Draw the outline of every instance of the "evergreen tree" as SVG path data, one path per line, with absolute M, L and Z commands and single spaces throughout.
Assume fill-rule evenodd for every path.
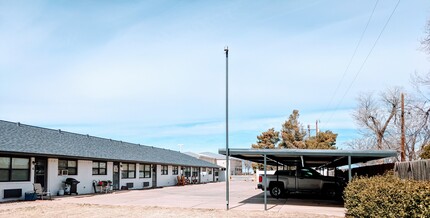
M 306 135 L 306 131 L 303 128 L 303 127 L 298 120 L 299 116 L 299 111 L 297 110 L 293 110 L 293 113 L 290 115 L 288 120 L 282 125 L 281 136 L 282 140 L 280 144 L 279 143 L 279 148 L 301 149 L 306 148 L 304 139 Z
M 294 109 L 291 115 L 290 115 L 288 120 L 283 123 L 281 132 L 275 131 L 274 128 L 269 129 L 257 136 L 257 144 L 252 144 L 252 148 L 259 149 L 273 149 L 277 148 L 298 149 L 338 149 L 335 147 L 337 135 L 331 131 L 320 132 L 317 136 L 306 137 L 306 132 L 303 127 L 299 121 L 299 111 Z
M 279 132 L 274 130 L 274 128 L 271 128 L 261 134 L 262 135 L 257 136 L 257 143 L 252 145 L 252 148 L 261 149 L 271 149 L 276 148 L 278 142 L 280 141 L 279 136 Z

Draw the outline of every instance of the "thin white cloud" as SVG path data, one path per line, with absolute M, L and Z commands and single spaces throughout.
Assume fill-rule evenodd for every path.
M 426 6 L 413 2 L 399 9 L 353 86 L 342 102 L 337 105 L 356 73 L 392 5 L 388 1 L 381 4 L 351 68 L 332 104 L 328 103 L 350 57 L 373 4 L 337 2 L 332 4 L 321 2 L 312 3 L 284 2 L 269 4 L 251 2 L 245 6 L 240 3 L 181 3 L 169 4 L 144 2 L 140 4 L 128 3 L 111 3 L 98 7 L 98 2 L 81 9 L 79 4 L 69 7 L 58 4 L 20 4 L 1 10 L 0 47 L 0 119 L 25 122 L 30 124 L 66 127 L 72 125 L 74 130 L 139 141 L 149 137 L 156 144 L 170 144 L 175 138 L 196 137 L 213 146 L 222 142 L 224 130 L 225 102 L 225 61 L 223 51 L 224 44 L 230 46 L 229 98 L 232 138 L 243 145 L 254 141 L 257 134 L 272 127 L 279 129 L 293 109 L 300 109 L 302 125 L 313 124 L 320 118 L 322 129 L 338 130 L 355 128 L 348 109 L 354 107 L 356 97 L 359 92 L 371 90 L 379 91 L 393 85 L 408 86 L 409 74 L 415 71 L 425 73 L 430 67 L 426 54 L 417 50 L 425 22 Z M 415 11 L 414 17 L 410 16 L 410 11 Z M 324 109 L 327 115 L 320 117 Z M 203 139 L 210 134 L 210 139 Z M 106 17 L 108 11 L 112 16 Z

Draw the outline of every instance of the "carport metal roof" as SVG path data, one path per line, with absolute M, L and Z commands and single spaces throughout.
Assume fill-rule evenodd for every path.
M 228 151 L 230 156 L 259 163 L 264 163 L 264 155 L 266 155 L 266 160 L 268 165 L 295 165 L 303 161 L 304 165 L 312 167 L 335 167 L 348 165 L 348 157 L 352 157 L 350 164 L 365 162 L 378 159 L 397 156 L 397 151 L 393 150 L 334 150 L 312 149 L 244 149 L 232 148 Z M 219 149 L 220 154 L 226 154 L 226 149 Z
M 393 150 L 332 150 L 310 149 L 240 149 L 230 148 L 227 156 L 226 149 L 219 149 L 219 153 L 226 155 L 227 161 L 230 156 L 264 164 L 264 179 L 263 183 L 266 184 L 266 165 L 295 165 L 298 163 L 312 167 L 334 167 L 348 165 L 348 176 L 350 181 L 352 177 L 351 170 L 351 165 L 355 163 L 365 162 L 378 159 L 397 156 L 397 151 Z M 264 187 L 264 206 L 267 211 L 267 184 Z M 226 182 L 227 191 L 226 200 L 228 210 L 229 199 L 228 194 L 229 186 Z M 229 173 L 231 169 L 227 169 L 227 173 Z M 229 179 L 229 175 L 227 175 L 227 179 Z

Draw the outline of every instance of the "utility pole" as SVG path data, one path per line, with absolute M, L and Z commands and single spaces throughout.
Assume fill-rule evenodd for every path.
M 401 93 L 401 160 L 402 162 L 405 161 L 405 128 L 404 111 L 404 95 L 405 94 Z
M 227 46 L 226 48 L 225 46 L 224 51 L 226 55 L 226 209 L 229 210 L 229 181 L 230 177 L 229 160 L 229 147 L 228 128 L 228 54 L 229 50 Z
M 319 120 L 316 120 L 316 135 L 317 137 L 319 133 L 319 129 L 318 126 Z

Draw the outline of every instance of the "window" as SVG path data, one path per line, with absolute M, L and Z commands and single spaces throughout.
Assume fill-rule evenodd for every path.
M 92 175 L 107 175 L 107 164 L 108 163 L 104 162 L 93 161 L 92 168 Z
M 0 157 L 0 182 L 17 181 L 30 181 L 30 159 L 28 158 L 18 158 L 4 157 Z
M 208 174 L 211 175 L 212 173 L 212 168 L 208 168 Z
M 206 168 L 204 167 L 200 169 L 203 171 L 201 172 L 206 172 Z
M 135 166 L 137 165 L 130 163 L 122 163 L 122 178 L 125 179 L 130 178 L 134 178 L 136 177 L 135 172 L 136 170 Z
M 190 177 L 191 175 L 191 167 L 185 167 L 185 177 Z
M 151 178 L 151 165 L 149 164 L 140 164 L 139 167 L 139 178 Z
M 69 176 L 70 175 L 77 175 L 77 160 L 67 160 L 59 159 L 58 162 L 58 175 L 62 175 L 62 170 L 67 170 Z
M 193 172 L 192 173 L 193 177 L 197 177 L 199 173 L 199 169 L 195 167 L 193 167 Z
M 301 177 L 307 177 L 311 178 L 312 177 L 316 177 L 320 175 L 318 172 L 312 169 L 308 168 L 302 168 L 301 170 L 300 168 L 300 173 Z
M 161 175 L 168 175 L 168 166 L 166 165 L 161 165 Z
M 178 166 L 173 166 L 172 169 L 172 174 L 174 175 L 178 175 Z
M 219 176 L 219 170 L 218 169 L 214 169 L 214 176 Z

